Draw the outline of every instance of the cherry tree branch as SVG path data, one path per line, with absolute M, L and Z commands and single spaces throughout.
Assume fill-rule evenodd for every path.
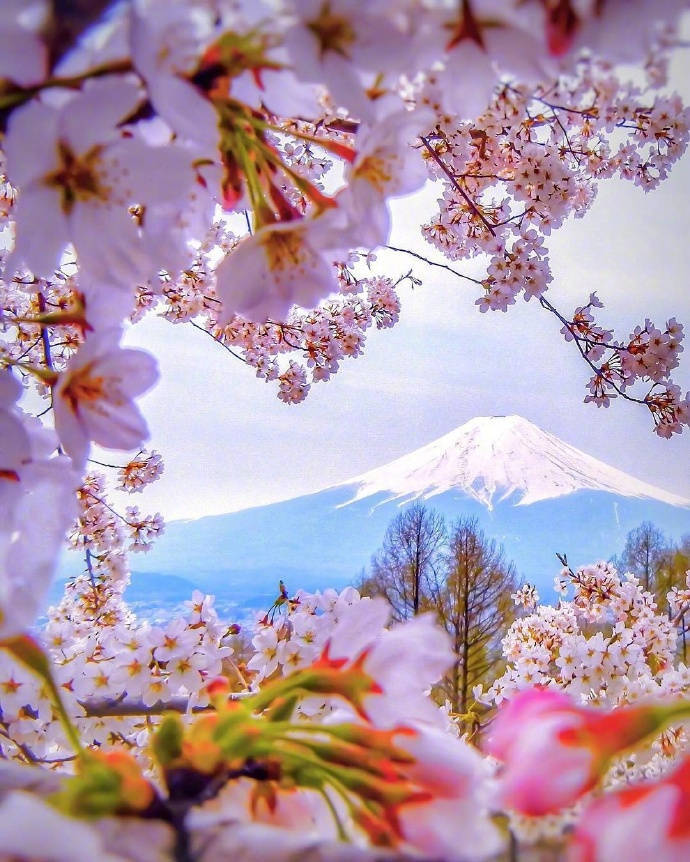
M 431 145 L 428 138 L 424 136 L 419 137 L 432 158 L 446 175 L 453 186 L 460 194 L 474 213 L 481 221 L 490 233 L 495 236 L 495 229 L 479 209 L 476 204 L 462 187 L 455 176 L 443 161 L 435 150 Z
M 206 335 L 222 347 L 235 358 L 244 363 L 247 364 L 245 359 L 234 351 L 226 344 L 221 340 L 215 336 L 211 332 L 192 320 L 188 322 L 195 328 Z
M 395 247 L 391 245 L 386 245 L 385 248 L 397 252 L 407 254 L 428 265 L 446 270 L 457 277 L 474 283 L 482 287 L 484 283 L 480 280 L 459 272 L 448 265 L 431 260 L 418 253 L 411 250 Z
M 618 350 L 617 345 L 605 345 L 580 336 L 572 322 L 565 317 L 552 303 L 542 295 L 538 300 L 542 307 L 557 318 L 570 332 L 581 356 L 597 377 L 605 381 L 606 385 L 611 387 L 619 396 L 625 400 L 645 406 L 649 409 L 649 404 L 647 397 L 639 398 L 626 392 L 604 373 L 598 365 L 589 358 L 583 344 L 595 344 L 609 350 Z M 387 245 L 389 250 L 407 254 L 432 267 L 437 267 L 445 270 L 459 278 L 472 282 L 483 287 L 483 282 L 459 272 L 451 267 L 431 260 L 418 253 L 409 250 Z
M 619 396 L 628 401 L 649 407 L 647 399 L 641 399 L 634 396 L 630 395 L 620 388 L 613 380 L 606 376 L 599 366 L 589 358 L 586 351 L 582 346 L 581 341 L 587 342 L 589 340 L 583 338 L 576 332 L 572 322 L 568 320 L 543 295 L 539 299 L 540 305 L 554 315 L 569 330 L 582 357 L 592 370 L 596 376 L 605 381 L 606 385 L 611 387 Z
M 142 700 L 114 699 L 107 698 L 87 700 L 79 703 L 84 709 L 87 717 L 93 718 L 162 715 L 167 712 L 174 712 L 183 714 L 210 711 L 215 708 L 211 705 L 190 705 L 189 698 L 181 696 L 164 701 L 159 701 L 151 706 L 146 705 Z M 229 699 L 235 701 L 248 697 L 255 692 L 250 691 L 229 693 Z

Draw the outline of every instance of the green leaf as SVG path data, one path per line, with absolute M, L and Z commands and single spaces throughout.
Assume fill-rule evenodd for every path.
M 174 714 L 167 714 L 163 718 L 153 738 L 152 745 L 153 752 L 160 766 L 165 768 L 172 762 L 181 755 L 184 730 L 180 717 Z

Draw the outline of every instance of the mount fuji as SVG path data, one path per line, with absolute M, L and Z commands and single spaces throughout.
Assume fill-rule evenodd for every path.
M 524 506 L 582 491 L 599 491 L 624 497 L 659 501 L 672 506 L 690 507 L 690 501 L 640 481 L 578 450 L 520 416 L 476 417 L 453 431 L 408 455 L 344 483 L 357 486 L 355 501 L 380 493 L 393 495 L 389 499 L 426 499 L 453 491 L 463 493 L 492 511 L 495 505 L 510 500 L 515 505 Z
M 291 590 L 340 587 L 357 579 L 382 541 L 388 524 L 410 501 L 423 500 L 451 521 L 460 516 L 475 516 L 487 536 L 500 542 L 524 579 L 539 586 L 543 598 L 549 598 L 553 578 L 560 568 L 554 554 L 565 552 L 573 565 L 609 558 L 622 549 L 628 530 L 649 519 L 675 539 L 690 531 L 690 500 L 643 482 L 584 453 L 519 416 L 476 417 L 438 440 L 383 466 L 317 492 L 278 503 L 195 520 L 171 522 L 150 553 L 137 559 L 127 597 L 143 614 L 186 598 L 194 587 L 216 594 L 224 611 L 241 616 L 272 601 L 281 577 Z

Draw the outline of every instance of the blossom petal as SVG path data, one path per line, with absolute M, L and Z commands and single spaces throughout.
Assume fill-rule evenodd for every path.
M 7 134 L 3 146 L 7 162 L 7 171 L 10 181 L 21 190 L 33 179 L 44 175 L 55 168 L 57 161 L 56 141 L 59 112 L 37 100 L 33 100 L 27 104 L 14 110 L 10 117 Z
M 23 264 L 38 276 L 50 277 L 59 265 L 62 256 L 70 240 L 66 219 L 60 207 L 59 191 L 33 183 L 24 189 L 17 202 L 15 210 L 16 230 L 15 248 L 8 258 L 5 270 L 9 273 L 16 271 Z
M 212 155 L 217 150 L 219 137 L 218 118 L 214 108 L 191 83 L 171 75 L 161 75 L 149 81 L 149 94 L 156 109 L 169 125 L 181 138 L 199 143 L 204 147 L 207 154 Z
M 83 277 L 105 285 L 112 285 L 130 290 L 133 283 L 148 277 L 153 265 L 146 254 L 137 232 L 136 225 L 125 209 L 120 210 L 99 204 L 81 203 L 73 209 L 70 219 L 70 226 Z
M 121 164 L 126 164 L 129 172 L 129 181 L 136 190 L 136 199 L 129 202 L 147 204 L 177 202 L 190 188 L 194 180 L 191 164 L 192 156 L 189 151 L 175 145 L 160 147 L 149 146 L 136 138 L 119 142 L 111 146 L 108 155 Z
M 143 97 L 140 89 L 133 83 L 118 76 L 91 81 L 79 94 L 68 103 L 60 113 L 60 137 L 68 142 L 77 153 L 84 153 L 95 145 L 104 144 L 113 138 L 117 124 L 134 112 Z

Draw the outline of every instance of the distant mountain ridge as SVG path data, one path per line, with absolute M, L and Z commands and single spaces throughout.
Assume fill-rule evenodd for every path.
M 357 579 L 382 541 L 388 524 L 413 499 L 422 499 L 451 521 L 460 516 L 474 516 L 487 535 L 503 544 L 508 558 L 514 561 L 521 576 L 540 587 L 543 597 L 549 600 L 554 576 L 560 569 L 554 554 L 566 552 L 574 566 L 606 558 L 621 551 L 628 531 L 649 519 L 674 538 L 690 532 L 690 500 L 645 483 L 590 456 L 518 416 L 475 418 L 437 440 L 383 466 L 317 492 L 273 504 L 187 521 L 170 522 L 150 553 L 133 557 L 132 593 L 140 607 L 181 600 L 179 585 L 161 576 L 174 576 L 218 596 L 219 602 L 243 615 L 268 605 L 276 594 L 278 582 L 283 577 L 290 590 L 341 587 Z M 81 569 L 81 562 L 73 559 L 70 572 Z M 146 602 L 146 589 L 159 595 Z

